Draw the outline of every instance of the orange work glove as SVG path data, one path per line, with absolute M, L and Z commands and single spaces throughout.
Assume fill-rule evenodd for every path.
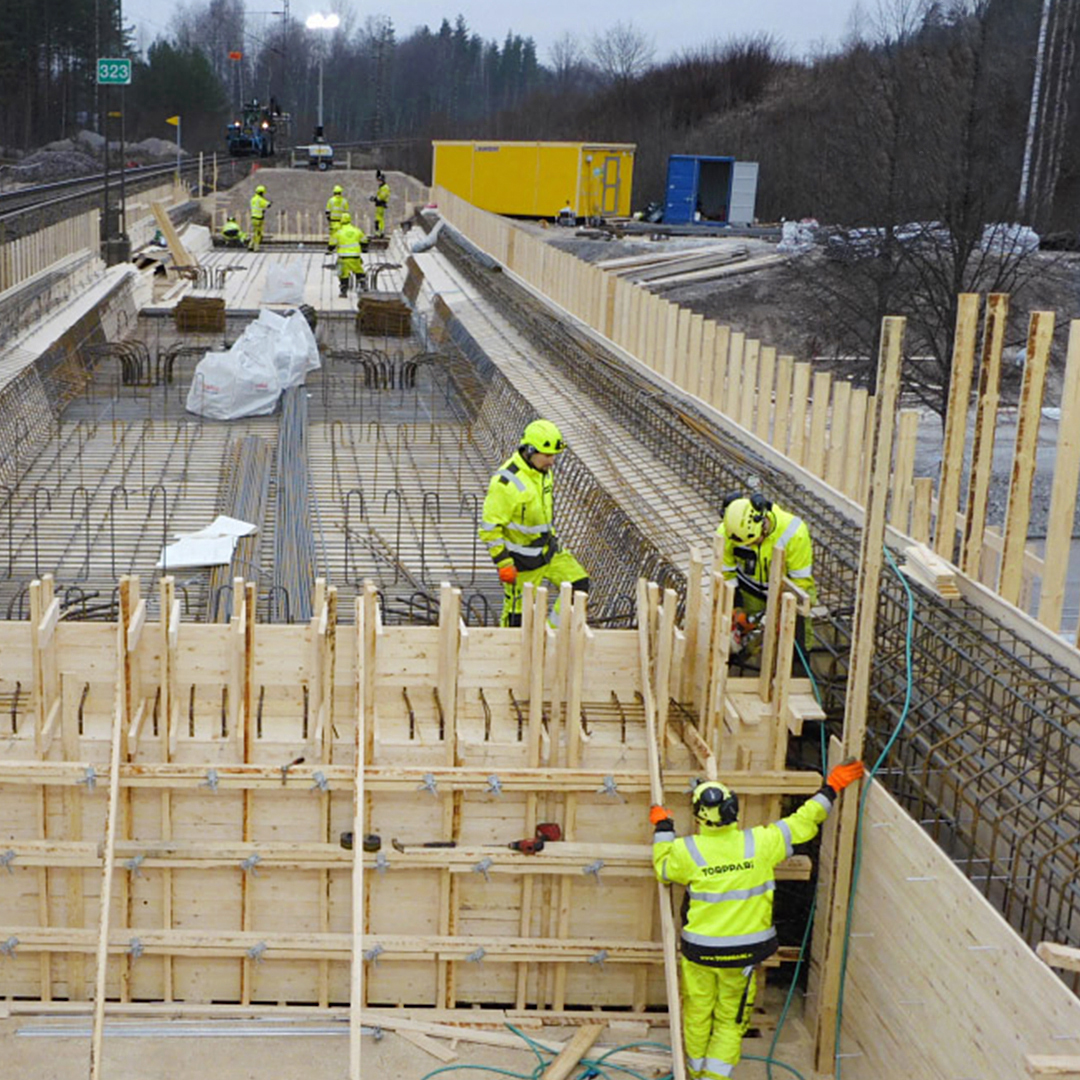
M 516 567 L 512 564 L 508 564 L 499 567 L 498 574 L 501 581 L 505 583 L 512 584 L 516 581 L 517 575 Z
M 662 821 L 672 819 L 671 812 L 661 805 L 657 804 L 653 804 L 650 808 L 649 815 L 649 820 L 651 824 L 656 825 Z
M 833 768 L 828 775 L 827 784 L 839 794 L 848 785 L 864 776 L 865 770 L 863 762 L 859 760 L 851 760 L 843 763 Z

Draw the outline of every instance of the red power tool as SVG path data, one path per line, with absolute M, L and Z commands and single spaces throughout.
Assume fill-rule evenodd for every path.
M 509 849 L 519 851 L 524 854 L 529 855 L 537 854 L 543 850 L 547 841 L 556 842 L 562 839 L 560 824 L 549 822 L 537 825 L 535 836 L 514 841 L 508 844 Z

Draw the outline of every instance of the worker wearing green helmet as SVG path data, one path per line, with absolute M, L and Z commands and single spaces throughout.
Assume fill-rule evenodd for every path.
M 484 503 L 479 537 L 487 546 L 504 587 L 504 601 L 500 625 L 520 627 L 523 588 L 526 583 L 537 585 L 546 580 L 556 589 L 565 581 L 576 591 L 589 591 L 588 573 L 570 552 L 560 549 L 555 531 L 553 501 L 553 465 L 567 447 L 557 426 L 552 421 L 537 419 L 526 426 L 518 449 L 492 476 Z M 560 606 L 557 601 L 549 623 L 557 626 Z

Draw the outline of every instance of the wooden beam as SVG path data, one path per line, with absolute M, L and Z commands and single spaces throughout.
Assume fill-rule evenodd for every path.
M 556 770 L 540 767 L 499 770 L 500 783 L 505 791 L 593 792 L 610 775 L 622 793 L 641 794 L 649 791 L 649 775 L 641 770 L 592 768 Z M 421 766 L 373 765 L 365 770 L 365 788 L 382 791 L 414 792 L 430 773 L 441 789 L 488 792 L 491 766 Z M 121 764 L 119 771 L 123 788 L 169 788 L 195 790 L 206 787 L 207 764 L 145 762 Z M 67 787 L 85 783 L 88 762 L 14 760 L 0 760 L 0 784 Z M 814 793 L 804 772 L 792 771 L 779 774 L 754 770 L 728 770 L 721 778 L 724 783 L 748 794 L 783 793 L 791 794 Z M 252 789 L 281 790 L 281 767 L 275 764 L 215 764 L 218 787 L 221 791 Z M 317 771 L 322 771 L 330 790 L 353 790 L 352 766 L 332 765 L 320 768 L 317 763 L 293 766 L 288 773 L 288 787 L 309 788 Z M 695 773 L 683 770 L 669 770 L 664 780 L 667 790 L 682 790 Z M 98 780 L 107 781 L 112 777 L 112 767 L 95 765 Z
M 980 298 L 978 294 L 966 293 L 959 296 L 958 301 L 944 437 L 941 458 L 938 505 L 939 509 L 934 547 L 935 552 L 948 561 L 953 561 L 955 548 L 955 532 L 954 523 L 959 501 L 960 480 L 962 472 L 978 321 Z
M 113 887 L 113 866 L 117 832 L 120 795 L 120 762 L 126 756 L 125 737 L 127 727 L 124 707 L 127 628 L 131 611 L 131 579 L 126 576 L 120 582 L 120 610 L 117 625 L 117 676 L 110 753 L 110 770 L 109 793 L 106 811 L 99 906 L 99 925 L 94 945 L 96 956 L 94 994 L 94 1010 L 89 1061 L 89 1080 L 99 1080 L 102 1075 L 102 1056 L 109 947 L 111 902 Z
M 579 1028 L 559 1054 L 543 1073 L 544 1080 L 566 1080 L 574 1069 L 603 1032 L 605 1025 L 601 1023 L 588 1025 Z
M 1040 592 L 1039 620 L 1056 633 L 1060 628 L 1078 487 L 1080 483 L 1080 320 L 1073 320 L 1071 324 L 1064 380 L 1061 393 L 1057 443 L 1049 513 L 1047 518 L 1044 566 Z
M 1080 948 L 1070 946 L 1058 943 L 1045 941 L 1039 943 L 1036 948 L 1036 955 L 1052 968 L 1080 972 Z
M 988 296 L 980 362 L 978 400 L 968 480 L 967 504 L 963 527 L 961 569 L 974 580 L 980 580 L 983 537 L 986 525 L 987 497 L 991 478 L 1000 388 L 1001 364 L 1009 307 L 1008 294 L 995 293 Z M 924 542 L 923 536 L 914 538 Z
M 878 370 L 868 502 L 862 535 L 845 709 L 843 744 L 845 755 L 863 757 L 882 565 L 893 436 L 899 395 L 905 319 L 889 317 L 883 321 Z M 831 1074 L 835 1070 L 836 1024 L 841 968 L 843 961 L 858 808 L 857 788 L 853 788 L 839 803 L 837 824 L 831 836 L 831 879 L 818 884 L 827 890 L 821 908 L 826 913 L 824 942 L 817 949 L 821 959 L 818 1001 L 814 1022 L 816 1070 Z
M 365 768 L 371 752 L 373 728 L 373 692 L 376 652 L 375 619 L 375 585 L 369 580 L 364 582 L 363 594 L 355 599 L 356 644 L 355 664 L 356 678 L 355 711 L 356 721 L 353 816 L 352 921 L 350 957 L 350 1008 L 349 1017 L 350 1057 L 349 1080 L 360 1080 L 362 1060 L 362 1027 L 361 1012 L 365 1003 L 363 940 L 366 915 L 363 846 L 362 842 L 365 831 Z
M 1048 1076 L 1080 1078 L 1080 1055 L 1063 1056 L 1059 1055 L 1036 1055 L 1030 1054 L 1025 1056 L 1025 1065 L 1027 1073 L 1032 1076 Z
M 682 1040 L 682 1018 L 676 947 L 676 930 L 671 905 L 670 890 L 657 880 L 657 891 L 660 913 L 662 944 L 669 1018 L 672 1032 L 672 1080 L 685 1080 L 686 1075 L 684 1050 Z M 647 757 L 650 782 L 650 797 L 653 804 L 662 804 L 664 791 L 660 765 L 660 751 L 658 746 L 651 670 L 652 666 L 649 621 L 645 614 L 648 608 L 647 583 L 639 578 L 637 594 L 639 657 L 645 718 Z
M 1023 565 L 1031 507 L 1031 501 L 1036 462 L 1038 436 L 1046 374 L 1055 321 L 1054 312 L 1035 312 L 1031 314 L 1023 380 L 1019 405 L 1004 537 L 1004 546 L 997 591 L 1008 603 L 1017 604 L 1020 599 Z

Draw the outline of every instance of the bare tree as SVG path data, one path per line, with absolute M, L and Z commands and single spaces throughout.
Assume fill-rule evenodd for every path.
M 577 83 L 588 62 L 585 50 L 578 35 L 571 31 L 565 31 L 552 45 L 549 50 L 552 73 L 558 90 L 570 89 Z
M 619 21 L 601 33 L 594 35 L 590 47 L 590 54 L 601 74 L 615 84 L 625 86 L 645 72 L 651 65 L 655 50 L 648 36 L 631 22 L 625 23 Z

